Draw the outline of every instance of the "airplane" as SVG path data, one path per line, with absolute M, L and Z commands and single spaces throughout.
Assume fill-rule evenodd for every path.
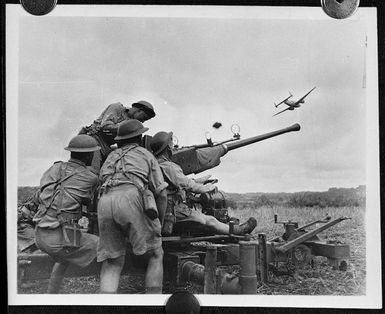
M 288 107 L 285 109 L 273 115 L 274 116 L 275 116 L 287 110 L 295 110 L 293 109 L 298 108 L 302 105 L 301 104 L 305 102 L 304 99 L 317 87 L 313 87 L 312 89 L 301 98 L 298 100 L 297 101 L 289 100 L 293 95 L 289 92 L 290 94 L 291 95 L 279 103 L 277 104 L 274 103 L 274 104 L 276 108 L 280 105 L 282 104 L 286 104 Z

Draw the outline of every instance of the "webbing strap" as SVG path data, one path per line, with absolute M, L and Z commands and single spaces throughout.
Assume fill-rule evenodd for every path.
M 64 187 L 63 189 L 62 183 L 67 180 L 74 175 L 77 174 L 81 173 L 87 170 L 87 168 L 82 168 L 79 172 L 78 170 L 80 167 L 76 169 L 72 172 L 66 176 L 64 178 L 63 176 L 67 167 L 63 168 L 63 165 L 61 165 L 60 172 L 60 177 L 55 181 L 50 183 L 52 184 L 55 183 L 54 191 L 55 191 L 47 208 L 47 210 L 50 209 L 54 201 L 60 192 L 61 197 L 56 212 L 57 218 L 60 214 L 60 213 L 63 201 Z M 51 184 L 45 184 L 44 188 L 46 187 Z M 57 188 L 60 187 L 60 189 Z
M 136 180 L 141 178 L 139 178 L 139 177 L 126 171 L 125 165 L 123 161 L 123 158 L 125 154 L 137 146 L 132 146 L 127 149 L 122 151 L 121 155 L 119 157 L 116 161 L 115 166 L 120 160 L 122 166 L 123 174 L 129 179 L 132 184 L 136 186 L 141 193 L 143 193 L 145 189 L 147 184 L 145 182 L 145 187 L 141 187 L 137 182 Z

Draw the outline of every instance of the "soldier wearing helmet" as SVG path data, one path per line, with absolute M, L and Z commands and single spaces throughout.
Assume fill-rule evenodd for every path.
M 33 219 L 36 224 L 35 235 L 36 244 L 38 248 L 52 257 L 55 261 L 48 287 L 48 293 L 58 293 L 67 267 L 71 264 L 86 267 L 95 259 L 98 239 L 95 235 L 80 232 L 77 222 L 82 216 L 82 211 L 91 201 L 98 184 L 98 177 L 91 165 L 93 154 L 100 149 L 95 139 L 87 135 L 76 135 L 65 149 L 71 152 L 71 157 L 68 162 L 55 162 L 43 175 L 41 179 L 38 200 L 38 210 Z M 77 231 L 76 245 L 73 238 L 68 232 L 69 228 Z
M 179 165 L 171 161 L 172 151 L 172 132 L 165 132 L 161 131 L 154 135 L 151 140 L 151 148 L 158 161 L 165 180 L 168 184 L 167 192 L 168 198 L 167 207 L 162 231 L 163 235 L 170 236 L 173 230 L 173 223 L 184 222 L 195 222 L 207 229 L 216 233 L 223 234 L 229 234 L 229 225 L 221 222 L 212 216 L 204 214 L 186 205 L 186 192 L 203 193 L 212 192 L 216 191 L 216 187 L 212 183 L 205 184 L 194 180 L 186 176 Z M 251 217 L 248 221 L 243 224 L 234 226 L 234 234 L 243 234 L 250 233 L 257 225 L 255 218 Z
M 156 116 L 153 106 L 147 101 L 142 100 L 132 104 L 130 109 L 119 102 L 117 103 L 110 104 L 93 123 L 93 124 L 82 129 L 79 134 L 86 134 L 90 135 L 96 139 L 101 147 L 101 150 L 95 154 L 94 159 L 92 164 L 95 169 L 99 170 L 111 150 L 110 146 L 116 143 L 114 139 L 117 133 L 119 123 L 132 119 L 135 119 L 141 122 L 144 122 Z
M 103 262 L 100 277 L 100 293 L 115 293 L 118 288 L 120 274 L 124 264 L 126 249 L 126 240 L 131 244 L 133 253 L 148 258 L 148 264 L 145 279 L 146 293 L 162 293 L 163 269 L 163 254 L 161 238 L 161 225 L 166 207 L 167 197 L 166 187 L 167 187 L 156 159 L 148 150 L 140 146 L 142 139 L 142 134 L 148 130 L 139 120 L 129 120 L 119 124 L 116 140 L 119 148 L 109 154 L 100 171 L 99 177 L 102 183 L 101 196 L 98 203 L 99 241 L 97 256 L 98 262 Z M 159 218 L 149 217 L 144 212 L 143 190 L 150 189 L 155 197 Z

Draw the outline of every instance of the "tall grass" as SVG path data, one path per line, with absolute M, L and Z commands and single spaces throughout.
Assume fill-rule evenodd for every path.
M 257 219 L 258 225 L 252 234 L 255 236 L 259 233 L 265 233 L 268 239 L 283 235 L 284 231 L 283 225 L 274 223 L 274 214 L 278 214 L 278 221 L 287 221 L 298 222 L 298 226 L 302 226 L 313 221 L 323 219 L 329 214 L 333 220 L 342 216 L 351 218 L 341 222 L 318 234 L 321 240 L 328 241 L 337 241 L 349 244 L 350 248 L 350 258 L 348 261 L 348 270 L 345 272 L 331 269 L 328 265 L 327 261 L 325 257 L 316 257 L 316 265 L 314 268 L 308 267 L 298 270 L 297 276 L 295 280 L 287 279 L 275 279 L 275 281 L 269 283 L 268 288 L 261 292 L 267 294 L 283 294 L 348 295 L 364 295 L 366 290 L 366 244 L 365 221 L 365 207 L 338 207 L 318 208 L 314 207 L 292 208 L 273 206 L 265 206 L 256 208 L 246 208 L 242 210 L 238 210 L 229 209 L 229 215 L 239 218 L 241 223 L 252 216 Z M 310 227 L 310 230 L 317 227 L 317 225 Z M 279 282 L 278 286 L 273 282 Z
M 365 213 L 365 209 L 362 207 L 332 207 L 320 208 L 312 207 L 294 208 L 275 206 L 264 206 L 257 208 L 253 207 L 242 209 L 229 209 L 229 215 L 239 218 L 241 223 L 250 217 L 254 217 L 257 219 L 258 225 L 253 233 L 266 233 L 268 238 L 276 236 L 282 235 L 283 231 L 283 225 L 274 223 L 274 214 L 278 214 L 278 221 L 285 221 L 298 222 L 298 225 L 301 226 L 316 220 L 321 220 L 328 215 L 333 219 L 338 218 L 343 216 L 351 219 L 342 222 L 323 232 L 331 233 L 331 230 L 344 232 L 352 229 L 362 228 L 364 231 Z

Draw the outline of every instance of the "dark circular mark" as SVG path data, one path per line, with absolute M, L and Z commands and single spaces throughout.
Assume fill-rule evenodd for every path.
M 57 0 L 20 0 L 21 4 L 25 10 L 29 13 L 33 15 L 42 16 L 40 15 L 45 15 L 52 11 L 56 5 L 57 4 Z
M 200 305 L 197 299 L 193 294 L 189 292 L 184 290 L 185 291 L 178 291 L 171 295 L 166 304 L 165 309 L 167 314 L 200 314 Z
M 321 5 L 325 13 L 331 17 L 337 19 L 344 19 L 349 17 L 354 14 L 357 9 L 359 5 L 359 0 L 321 0 Z

